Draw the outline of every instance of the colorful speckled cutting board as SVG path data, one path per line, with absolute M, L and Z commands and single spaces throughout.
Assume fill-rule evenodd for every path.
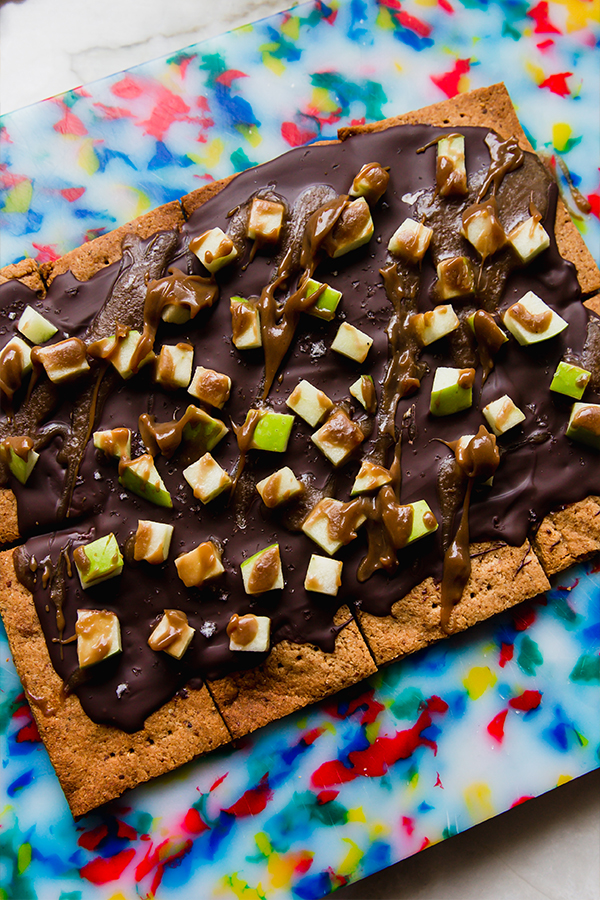
M 0 720 L 2 733 L 1 898 L 74 900 L 195 897 L 283 900 L 318 898 L 600 765 L 600 568 L 589 563 L 561 576 L 547 595 L 391 667 L 351 692 L 266 728 L 243 742 L 134 791 L 74 824 L 45 753 L 3 640 Z M 375 120 L 504 79 L 533 145 L 556 164 L 562 158 L 591 211 L 577 222 L 597 261 L 600 257 L 600 186 L 596 164 L 600 154 L 597 2 L 492 0 L 352 0 L 306 5 L 4 117 L 2 124 L 0 265 L 30 256 L 44 262 L 178 195 L 308 141 L 335 136 L 338 125 Z

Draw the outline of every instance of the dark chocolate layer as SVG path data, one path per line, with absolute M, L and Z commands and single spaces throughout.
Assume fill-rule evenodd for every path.
M 79 385 L 45 398 L 35 428 L 60 424 L 25 488 L 10 481 L 18 499 L 20 531 L 31 535 L 21 556 L 20 576 L 32 591 L 55 669 L 66 682 L 78 671 L 75 645 L 56 642 L 73 634 L 78 607 L 114 610 L 121 622 L 123 653 L 99 665 L 75 688 L 89 716 L 134 732 L 148 715 L 192 679 L 216 678 L 234 669 L 258 664 L 261 655 L 229 652 L 226 627 L 233 613 L 271 616 L 273 641 L 311 642 L 331 653 L 335 640 L 334 613 L 344 601 L 381 616 L 427 575 L 441 578 L 443 551 L 454 522 L 399 552 L 400 565 L 394 577 L 378 571 L 363 585 L 355 574 L 366 552 L 365 529 L 336 556 L 345 562 L 338 598 L 306 592 L 303 585 L 310 555 L 323 552 L 299 530 L 302 510 L 268 511 L 254 489 L 255 482 L 286 464 L 306 483 L 309 498 L 326 495 L 347 501 L 361 458 L 380 453 L 378 417 L 369 420 L 347 391 L 360 373 L 372 374 L 380 401 L 389 348 L 386 330 L 393 311 L 379 271 L 391 262 L 386 243 L 406 216 L 424 221 L 435 230 L 431 248 L 417 274 L 417 308 L 422 312 L 434 307 L 436 260 L 466 254 L 479 272 L 480 259 L 459 232 L 464 209 L 474 203 L 491 164 L 485 129 L 465 128 L 469 196 L 442 200 L 434 196 L 436 151 L 415 152 L 445 132 L 426 126 L 406 126 L 353 138 L 339 145 L 302 148 L 243 174 L 194 214 L 177 242 L 165 236 L 158 258 L 155 247 L 133 240 L 121 266 L 112 265 L 82 285 L 69 274 L 56 278 L 43 302 L 22 287 L 0 286 L 2 345 L 12 333 L 11 314 L 29 303 L 60 327 L 59 336 L 101 337 L 111 333 L 114 320 L 142 329 L 143 269 L 151 256 L 153 279 L 173 264 L 192 274 L 204 274 L 198 259 L 186 250 L 189 239 L 216 225 L 235 234 L 241 213 L 228 214 L 266 188 L 284 198 L 292 213 L 283 238 L 293 249 L 307 211 L 346 191 L 362 165 L 376 160 L 390 169 L 390 186 L 372 212 L 376 231 L 369 244 L 341 258 L 321 260 L 314 276 L 344 293 L 336 318 L 329 324 L 304 315 L 267 401 L 276 411 L 289 412 L 284 402 L 302 377 L 324 391 L 335 404 L 344 401 L 371 434 L 350 461 L 336 471 L 309 438 L 314 430 L 297 416 L 286 454 L 251 452 L 232 502 L 225 495 L 202 507 L 183 478 L 181 452 L 168 460 L 158 456 L 155 463 L 173 499 L 173 511 L 159 508 L 121 488 L 115 464 L 86 444 L 66 520 L 58 519 L 70 471 L 58 452 L 71 428 L 73 407 L 83 409 Z M 564 438 L 571 403 L 548 390 L 558 360 L 582 356 L 589 314 L 582 305 L 573 267 L 560 258 L 553 239 L 550 248 L 525 268 L 516 268 L 508 250 L 499 251 L 481 266 L 480 297 L 451 302 L 462 317 L 479 306 L 502 310 L 532 289 L 570 323 L 561 335 L 536 347 L 520 347 L 513 338 L 504 345 L 483 388 L 478 366 L 472 409 L 440 419 L 428 413 L 433 372 L 438 365 L 477 366 L 476 352 L 466 333 L 436 342 L 420 355 L 428 369 L 416 394 L 399 400 L 395 421 L 403 432 L 401 504 L 425 498 L 442 524 L 438 477 L 441 462 L 452 454 L 443 443 L 478 432 L 485 404 L 507 392 L 526 415 L 526 422 L 499 439 L 501 461 L 492 486 L 474 489 L 470 513 L 470 538 L 519 544 L 548 511 L 600 491 L 598 453 Z M 156 345 L 186 341 L 195 346 L 194 365 L 205 365 L 232 377 L 232 394 L 221 415 L 227 426 L 240 425 L 261 396 L 264 373 L 263 351 L 237 351 L 231 342 L 230 296 L 256 297 L 273 280 L 277 259 L 262 249 L 248 266 L 250 242 L 241 261 L 219 272 L 220 300 L 186 325 L 161 325 Z M 83 592 L 76 575 L 61 578 L 60 551 L 114 531 L 122 550 L 141 518 L 172 523 L 175 529 L 169 560 L 162 567 L 126 561 L 122 575 Z M 146 368 L 128 382 L 107 375 L 94 430 L 125 426 L 136 432 L 139 415 L 150 412 L 162 423 L 182 415 L 194 398 L 185 391 L 158 391 Z M 557 196 L 537 158 L 526 153 L 523 165 L 504 176 L 497 193 L 499 218 L 506 231 L 528 216 L 532 199 L 550 231 Z M 186 589 L 177 575 L 173 558 L 210 538 L 222 545 L 226 575 L 211 588 Z M 280 546 L 286 588 L 253 598 L 244 593 L 239 567 L 242 560 L 277 540 Z M 165 607 L 182 609 L 197 632 L 181 662 L 147 647 L 149 632 Z M 367 333 L 375 341 L 362 367 L 329 349 L 342 318 Z M 239 455 L 233 429 L 212 452 L 221 466 L 233 474 Z M 65 618 L 64 632 L 57 626 L 56 609 L 41 575 L 47 562 Z M 291 294 L 300 271 L 297 266 L 285 288 Z M 20 433 L 17 426 L 4 422 L 2 433 Z M 93 364 L 89 384 L 99 377 L 99 365 Z M 598 403 L 598 393 L 588 390 L 585 398 Z M 33 558 L 38 566 L 35 578 L 27 562 Z

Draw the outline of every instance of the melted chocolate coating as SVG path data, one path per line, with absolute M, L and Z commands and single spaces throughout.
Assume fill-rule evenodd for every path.
M 194 362 L 227 374 L 232 378 L 231 396 L 220 416 L 231 429 L 212 454 L 233 475 L 240 453 L 232 425 L 241 425 L 264 391 L 263 350 L 237 351 L 231 342 L 230 296 L 257 297 L 272 280 L 286 247 L 296 254 L 286 293 L 292 294 L 299 274 L 300 238 L 310 212 L 347 191 L 360 168 L 374 159 L 390 169 L 390 184 L 384 196 L 372 209 L 376 232 L 370 243 L 339 259 L 322 259 L 314 276 L 344 293 L 336 318 L 330 324 L 303 314 L 267 400 L 276 411 L 289 412 L 284 402 L 302 377 L 324 390 L 336 405 L 344 401 L 369 436 L 349 461 L 336 471 L 309 439 L 314 430 L 297 416 L 286 454 L 250 452 L 232 502 L 224 495 L 202 507 L 182 477 L 184 447 L 169 460 L 157 456 L 155 463 L 173 499 L 173 511 L 159 508 L 120 487 L 115 464 L 86 444 L 67 520 L 58 519 L 67 471 L 57 456 L 61 433 L 46 447 L 26 487 L 10 482 L 18 497 L 20 532 L 33 535 L 19 554 L 19 576 L 32 591 L 53 664 L 66 683 L 78 670 L 75 644 L 61 644 L 56 611 L 41 577 L 47 559 L 56 566 L 65 543 L 83 544 L 112 531 L 123 549 L 142 518 L 175 525 L 169 561 L 156 567 L 128 559 L 120 576 L 83 592 L 76 575 L 63 577 L 64 638 L 72 636 L 78 607 L 114 610 L 121 622 L 123 653 L 95 666 L 75 689 L 89 717 L 132 731 L 187 683 L 258 664 L 264 655 L 230 652 L 226 629 L 233 613 L 271 616 L 273 641 L 309 642 L 332 652 L 338 630 L 332 616 L 343 602 L 383 616 L 416 584 L 429 575 L 441 579 L 443 554 L 457 522 L 443 522 L 443 511 L 452 519 L 457 503 L 438 498 L 438 471 L 452 453 L 442 444 L 479 431 L 482 407 L 506 392 L 527 415 L 523 425 L 500 438 L 501 460 L 491 488 L 473 488 L 469 518 L 470 539 L 519 544 L 549 510 L 600 491 L 599 453 L 564 438 L 571 401 L 548 391 L 552 375 L 562 356 L 579 356 L 597 343 L 595 333 L 586 341 L 589 312 L 583 307 L 573 267 L 561 259 L 554 244 L 525 269 L 518 268 L 506 247 L 483 262 L 460 234 L 463 210 L 475 203 L 491 164 L 485 129 L 465 128 L 468 197 L 435 198 L 436 148 L 415 152 L 445 132 L 428 126 L 407 126 L 353 138 L 339 145 L 301 148 L 241 175 L 191 217 L 176 245 L 173 237 L 133 245 L 120 266 L 112 265 L 83 285 L 69 274 L 56 278 L 43 302 L 19 285 L 0 285 L 0 345 L 13 333 L 7 314 L 30 303 L 60 327 L 57 339 L 70 335 L 98 337 L 111 333 L 114 317 L 142 330 L 141 260 L 152 259 L 151 278 L 159 278 L 172 264 L 192 274 L 203 274 L 200 262 L 187 251 L 189 240 L 210 228 L 236 223 L 229 213 L 266 188 L 284 198 L 290 211 L 279 251 L 264 247 L 246 268 L 253 242 L 246 242 L 244 258 L 217 273 L 221 299 L 185 325 L 160 325 L 158 342 L 194 344 Z M 465 329 L 426 348 L 419 357 L 425 371 L 418 393 L 399 399 L 395 422 L 402 427 L 400 503 L 426 499 L 443 527 L 434 534 L 398 552 L 400 564 L 393 577 L 379 570 L 363 585 L 355 577 L 367 549 L 366 528 L 335 556 L 345 561 L 338 597 L 306 592 L 303 585 L 310 555 L 321 550 L 298 529 L 303 516 L 323 494 L 347 501 L 362 457 L 381 455 L 380 424 L 349 398 L 349 387 L 361 373 L 372 375 L 380 404 L 389 351 L 386 329 L 394 312 L 379 272 L 391 263 L 386 242 L 407 215 L 434 228 L 433 242 L 419 272 L 411 270 L 410 279 L 419 281 L 416 308 L 423 313 L 435 305 L 435 262 L 448 256 L 467 255 L 479 276 L 480 298 L 451 301 L 462 320 L 478 306 L 504 309 L 532 289 L 570 323 L 562 334 L 537 346 L 521 347 L 512 339 L 501 348 L 482 389 L 482 366 L 478 367 L 471 410 L 439 419 L 429 414 L 431 384 L 436 365 L 478 366 L 477 350 Z M 126 426 L 136 432 L 139 416 L 147 412 L 161 422 L 180 417 L 194 400 L 186 391 L 162 392 L 152 382 L 148 368 L 127 382 L 111 374 L 93 430 Z M 526 153 L 522 167 L 507 173 L 497 188 L 498 216 L 506 232 L 529 215 L 530 200 L 543 213 L 546 230 L 554 219 L 556 192 L 538 159 Z M 172 560 L 207 539 L 222 546 L 225 575 L 209 588 L 185 589 Z M 243 559 L 277 541 L 280 546 L 286 588 L 252 598 L 244 593 L 239 567 Z M 181 661 L 150 649 L 146 641 L 165 607 L 182 610 L 197 633 Z M 284 510 L 267 510 L 256 492 L 254 483 L 287 464 L 308 486 L 303 502 Z M 362 367 L 328 349 L 343 318 L 374 338 L 373 345 Z M 49 403 L 47 419 L 68 431 L 79 385 Z M 2 434 L 17 434 L 16 426 L 4 422 Z M 393 447 L 388 443 L 387 458 L 375 460 L 390 466 Z M 598 403 L 597 384 L 585 398 Z M 34 576 L 27 561 L 33 557 L 39 565 Z

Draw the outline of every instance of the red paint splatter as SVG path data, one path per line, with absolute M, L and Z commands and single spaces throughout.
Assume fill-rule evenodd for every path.
M 85 187 L 75 187 L 62 189 L 60 191 L 61 196 L 69 202 L 73 202 L 80 198 L 85 192 Z
M 366 121 L 365 117 L 359 117 L 361 118 L 353 119 L 351 120 L 350 125 L 354 126 L 359 125 L 363 125 L 367 122 Z
M 181 97 L 161 86 L 158 93 L 158 98 L 149 118 L 140 124 L 145 127 L 145 133 L 154 137 L 158 140 L 162 140 L 165 134 L 174 122 L 179 121 L 192 122 L 196 120 L 188 115 L 190 108 Z
M 539 88 L 548 88 L 551 92 L 560 96 L 568 96 L 572 93 L 566 82 L 567 78 L 572 76 L 573 73 L 569 72 L 562 73 L 558 73 L 550 76 L 540 83 Z
M 539 50 L 543 52 L 550 48 L 550 47 L 554 46 L 555 42 L 553 39 L 547 39 L 540 42 L 536 45 Z
M 129 840 L 133 840 L 137 839 L 137 831 L 133 827 L 126 823 L 120 820 L 117 820 L 117 836 Z
M 126 118 L 132 118 L 134 114 L 128 109 L 120 107 L 113 107 L 97 102 L 93 106 L 101 111 L 105 120 L 111 121 Z
M 504 724 L 509 710 L 504 710 L 496 715 L 488 725 L 487 728 L 488 733 L 499 743 L 502 743 L 504 736 Z
M 72 113 L 71 109 L 65 108 L 64 114 L 62 119 L 53 125 L 53 129 L 57 132 L 64 135 L 78 136 L 82 136 L 88 133 L 86 128 L 82 121 Z
M 214 82 L 230 87 L 234 80 L 241 78 L 245 78 L 249 76 L 247 74 L 239 70 L 229 69 L 219 75 Z
M 542 697 L 542 693 L 536 690 L 525 690 L 523 693 L 509 701 L 509 707 L 526 712 L 538 708 L 541 702 Z
M 430 846 L 430 842 L 429 838 L 425 837 L 423 840 L 421 845 L 419 849 L 419 852 L 425 849 L 429 846 Z
M 113 857 L 108 859 L 98 858 L 88 863 L 81 868 L 80 872 L 80 876 L 94 884 L 99 885 L 118 880 L 135 855 L 135 851 L 132 847 L 118 853 Z
M 438 6 L 446 12 L 450 14 L 454 14 L 454 9 L 452 5 L 446 0 L 438 0 Z
M 24 702 L 14 710 L 12 714 L 12 718 L 26 718 L 31 721 L 32 717 L 31 710 L 28 703 Z M 19 702 L 25 699 L 23 693 L 16 698 L 15 702 Z
M 210 106 L 209 102 L 207 98 L 203 96 L 198 96 L 196 103 L 199 109 L 206 112 L 210 111 Z
M 35 258 L 40 263 L 56 261 L 61 255 L 57 250 L 55 245 L 40 245 L 34 242 L 31 244 L 38 252 Z
M 436 772 L 436 781 L 434 785 L 434 787 L 439 787 L 444 790 L 444 787 L 440 777 L 439 772 Z
M 255 815 L 263 811 L 273 796 L 273 792 L 268 783 L 268 772 L 262 778 L 258 786 L 247 790 L 233 805 L 224 811 L 238 818 Z
M 414 829 L 414 821 L 411 817 L 403 816 L 401 822 L 402 822 L 402 826 L 405 831 L 409 837 L 413 835 Z
M 550 33 L 561 34 L 561 30 L 549 21 L 548 14 L 549 9 L 547 0 L 542 0 L 537 5 L 527 12 L 527 16 L 531 17 L 535 21 L 534 33 L 539 34 L 548 34 Z
M 373 777 L 385 774 L 392 765 L 400 759 L 405 759 L 411 756 L 419 745 L 427 746 L 437 752 L 437 744 L 421 735 L 432 723 L 430 712 L 445 713 L 448 708 L 447 704 L 438 697 L 432 697 L 427 702 L 426 708 L 419 717 L 415 725 L 408 729 L 398 732 L 392 737 L 381 737 L 376 739 L 373 744 L 364 750 L 351 751 L 348 755 L 348 767 L 339 760 L 331 760 L 321 765 L 312 775 L 312 784 L 318 788 L 325 788 L 351 781 L 360 776 Z
M 317 802 L 319 805 L 323 805 L 332 801 L 339 795 L 339 791 L 335 790 L 322 790 L 317 796 Z
M 25 176 L 13 174 L 6 171 L 6 166 L 0 166 L 0 171 L 2 171 L 2 175 L 0 178 L 0 183 L 3 188 L 7 188 L 9 189 L 25 181 L 29 181 L 29 179 Z
M 143 93 L 144 89 L 142 85 L 129 75 L 126 75 L 123 79 L 112 86 L 111 91 L 113 94 L 124 99 L 133 99 L 137 98 Z
M 432 30 L 432 26 L 414 16 L 402 11 L 401 11 L 395 16 L 400 25 L 412 31 L 422 37 L 428 37 Z
M 513 623 L 516 631 L 521 632 L 525 631 L 532 625 L 533 625 L 536 619 L 536 612 L 530 607 L 522 609 L 513 617 Z
M 192 807 L 185 814 L 182 824 L 182 829 L 188 833 L 196 835 L 200 835 L 209 828 L 208 827 L 201 817 L 198 811 Z
M 534 795 L 523 795 L 516 800 L 512 803 L 510 808 L 514 808 L 519 805 L 529 800 L 534 799 Z
M 308 855 L 302 857 L 295 866 L 294 869 L 295 874 L 305 874 L 309 870 L 312 865 L 313 861 L 313 857 Z
M 380 5 L 389 9 L 395 10 L 397 11 L 401 9 L 401 5 L 399 0 L 380 0 Z
M 102 824 L 80 835 L 77 844 L 87 850 L 91 851 L 95 850 L 98 845 L 108 833 L 108 828 L 106 824 Z
M 470 68 L 470 59 L 458 59 L 451 70 L 439 76 L 434 75 L 430 76 L 432 81 L 448 98 L 452 98 L 458 94 L 460 78 L 469 72 Z
M 211 792 L 217 788 L 226 778 L 228 776 L 228 772 L 218 778 L 212 785 L 209 790 L 209 792 Z
M 34 720 L 31 720 L 18 731 L 15 739 L 17 743 L 37 743 L 41 742 L 41 737 L 40 737 L 37 725 Z
M 294 122 L 283 122 L 281 128 L 281 134 L 286 143 L 293 147 L 300 146 L 314 139 L 318 134 L 314 131 L 306 129 L 302 130 Z
M 306 746 L 311 746 L 325 731 L 325 727 L 316 727 L 303 735 L 301 739 Z
M 503 668 L 505 667 L 506 663 L 512 660 L 514 655 L 514 645 L 502 642 L 500 652 L 499 665 Z
M 592 193 L 587 195 L 587 199 L 590 205 L 590 210 L 591 214 L 600 219 L 600 193 Z M 598 569 L 594 569 L 594 571 L 598 571 Z

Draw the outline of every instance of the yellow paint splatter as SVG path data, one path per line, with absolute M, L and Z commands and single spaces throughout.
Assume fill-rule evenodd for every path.
M 291 885 L 295 866 L 294 860 L 289 859 L 274 852 L 270 857 L 267 864 L 267 867 L 271 882 L 271 886 L 275 889 L 289 889 Z
M 566 7 L 567 13 L 566 29 L 568 33 L 586 28 L 589 24 L 600 22 L 600 0 L 591 0 L 591 2 L 581 2 L 581 0 L 556 0 L 554 1 Z
M 415 790 L 419 782 L 419 775 L 418 771 L 415 771 L 412 775 L 408 782 L 408 786 L 412 789 Z
M 459 93 L 467 93 L 470 89 L 470 83 L 471 85 L 470 79 L 465 75 L 461 75 L 458 81 L 458 89 Z
M 110 896 L 109 900 L 128 900 L 128 898 L 120 891 Z
M 380 7 L 377 17 L 376 24 L 378 28 L 385 30 L 394 30 L 395 26 L 389 10 L 385 7 Z
M 399 62 L 395 62 L 394 65 L 395 67 L 398 72 L 402 72 L 403 71 L 403 67 Z
M 209 142 L 206 146 L 206 151 L 203 155 L 188 153 L 192 161 L 210 170 L 218 164 L 224 151 L 224 142 L 218 138 Z
M 367 741 L 371 744 L 375 741 L 380 731 L 380 724 L 377 720 L 373 722 L 369 723 L 365 727 L 365 736 Z
M 271 853 L 272 849 L 271 843 L 268 835 L 264 832 L 260 832 L 255 835 L 255 841 L 260 852 L 266 857 Z
M 255 125 L 251 125 L 237 124 L 236 129 L 246 140 L 252 147 L 256 147 L 260 145 L 263 139 L 258 129 Z
M 292 16 L 281 26 L 281 32 L 294 41 L 298 39 L 300 32 L 300 19 L 296 16 Z
M 28 867 L 31 862 L 32 854 L 31 844 L 25 843 L 21 844 L 17 852 L 17 866 L 18 874 L 21 875 Z
M 135 209 L 132 217 L 135 218 L 141 215 L 151 207 L 151 201 L 149 196 L 140 190 L 132 187 L 130 189 L 135 198 L 136 202 Z
M 495 815 L 495 810 L 491 801 L 491 791 L 489 787 L 486 783 L 478 783 L 476 782 L 465 789 L 464 795 L 466 806 L 474 821 L 481 821 Z
M 497 682 L 497 676 L 486 666 L 478 666 L 471 669 L 465 679 L 463 680 L 463 684 L 468 693 L 471 700 L 477 700 L 491 687 Z
M 88 139 L 83 141 L 78 154 L 78 163 L 88 175 L 94 175 L 99 168 L 99 160 L 95 151 L 92 139 Z
M 545 75 L 542 68 L 528 61 L 527 61 L 525 65 L 528 72 L 534 82 L 538 85 L 542 83 L 545 79 Z
M 226 876 L 222 882 L 225 888 L 228 886 L 238 900 L 267 900 L 260 883 L 254 889 L 244 881 L 238 877 L 237 873 L 234 873 L 230 876 Z
M 558 778 L 557 782 L 557 786 L 559 786 L 567 783 L 571 781 L 573 776 L 566 774 L 561 774 Z
M 558 122 L 553 125 L 552 132 L 552 138 L 553 144 L 557 151 L 564 152 L 567 146 L 569 140 L 572 134 L 572 130 L 568 124 L 563 122 Z
M 348 876 L 354 873 L 363 857 L 364 853 L 356 843 L 349 838 L 342 838 L 343 842 L 347 843 L 350 846 L 348 852 L 337 869 L 337 874 Z
M 366 822 L 366 819 L 364 811 L 362 807 L 358 807 L 353 809 L 349 809 L 347 815 L 348 822 Z
M 311 97 L 310 105 L 320 112 L 335 112 L 339 109 L 339 105 L 331 95 L 327 89 L 318 87 L 313 89 Z
M 27 178 L 17 184 L 8 191 L 3 209 L 7 213 L 24 213 L 28 211 L 30 206 L 33 192 L 32 183 Z

